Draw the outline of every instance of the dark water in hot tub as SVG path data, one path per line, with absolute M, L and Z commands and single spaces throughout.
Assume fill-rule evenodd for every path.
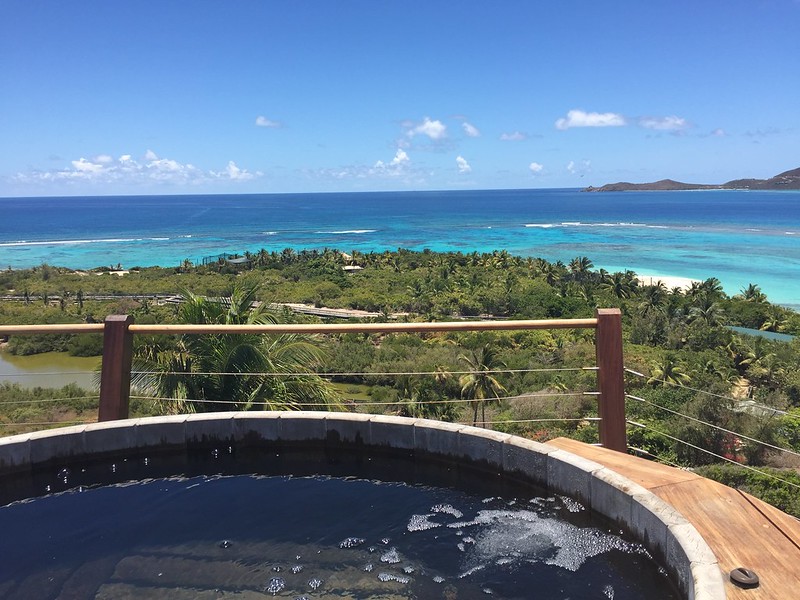
M 448 486 L 430 486 L 435 471 L 413 482 L 385 481 L 356 477 L 231 474 L 162 477 L 89 488 L 80 487 L 0 507 L 0 598 L 188 598 L 349 598 L 370 599 L 428 598 L 655 599 L 678 598 L 666 575 L 644 549 L 573 500 L 527 486 L 500 486 L 502 495 L 492 495 L 475 472 L 459 478 L 463 485 L 452 486 L 452 472 L 443 473 Z M 65 471 L 52 469 L 53 490 L 66 479 L 76 481 L 80 467 Z M 387 468 L 384 479 L 391 480 L 398 471 Z

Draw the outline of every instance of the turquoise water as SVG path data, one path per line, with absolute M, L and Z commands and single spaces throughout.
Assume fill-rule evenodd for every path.
M 772 301 L 800 308 L 800 192 L 719 191 L 594 193 L 554 189 L 538 190 L 195 196 L 99 197 L 0 199 L 0 267 L 22 268 L 47 263 L 77 268 L 120 264 L 124 267 L 177 264 L 187 258 L 197 263 L 205 256 L 246 251 L 324 248 L 366 252 L 401 248 L 480 252 L 505 249 L 514 254 L 566 261 L 580 255 L 588 256 L 598 268 L 610 270 L 632 269 L 640 273 L 701 279 L 717 277 L 730 295 L 750 283 L 759 284 Z

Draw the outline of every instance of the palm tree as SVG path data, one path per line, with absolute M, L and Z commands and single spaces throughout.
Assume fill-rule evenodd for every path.
M 695 291 L 694 295 L 700 295 L 713 300 L 719 300 L 723 298 L 724 294 L 721 282 L 716 277 L 711 277 L 700 283 L 696 287 L 690 287 L 690 292 Z
M 752 302 L 760 303 L 766 301 L 766 295 L 763 293 L 758 285 L 751 283 L 746 287 L 741 289 L 741 295 L 744 300 Z
M 666 353 L 659 362 L 653 365 L 651 371 L 651 376 L 648 380 L 648 384 L 667 386 L 667 385 L 678 386 L 688 383 L 691 379 L 690 375 L 685 372 L 682 366 L 672 353 Z
M 711 295 L 701 295 L 696 302 L 689 310 L 690 320 L 694 321 L 696 320 L 703 321 L 707 326 L 716 326 L 724 315 L 724 313 L 718 302 L 715 301 Z
M 175 348 L 140 349 L 137 354 L 137 370 L 141 372 L 134 380 L 134 386 L 160 398 L 166 410 L 175 413 L 262 409 L 266 410 L 341 409 L 341 400 L 327 381 L 312 373 L 322 357 L 321 349 L 309 337 L 298 335 L 220 334 L 182 335 Z M 211 299 L 187 293 L 179 312 L 179 322 L 195 324 L 267 324 L 276 322 L 275 317 L 266 311 L 265 302 L 253 308 L 258 287 L 254 282 L 240 281 L 235 284 L 230 297 Z
M 571 260 L 569 264 L 569 268 L 574 278 L 579 281 L 583 280 L 590 272 L 594 265 L 588 257 L 584 256 L 580 256 Z
M 641 291 L 642 301 L 639 307 L 644 317 L 653 312 L 658 313 L 663 313 L 667 298 L 667 291 L 663 282 L 659 281 L 654 285 L 644 286 Z
M 778 332 L 783 331 L 788 321 L 786 311 L 780 307 L 775 305 L 771 305 L 764 321 L 759 328 L 760 330 L 765 331 Z
M 485 407 L 488 402 L 496 403 L 501 395 L 506 392 L 505 388 L 498 380 L 492 372 L 507 366 L 499 358 L 492 344 L 488 343 L 466 355 L 460 355 L 459 359 L 467 368 L 469 372 L 459 378 L 462 398 L 471 400 L 473 411 L 473 425 L 477 425 L 477 417 L 478 409 L 481 408 L 481 418 L 485 427 Z
M 630 297 L 634 289 L 630 280 L 625 273 L 620 272 L 616 272 L 606 277 L 600 287 L 609 292 L 619 299 L 626 299 Z

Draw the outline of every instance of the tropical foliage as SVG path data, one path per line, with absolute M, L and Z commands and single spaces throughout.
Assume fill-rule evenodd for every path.
M 251 334 L 215 334 L 211 335 L 183 335 L 174 347 L 161 348 L 157 345 L 140 345 L 137 357 L 138 374 L 133 384 L 158 398 L 168 412 L 202 412 L 228 410 L 338 409 L 342 407 L 339 397 L 327 382 L 313 372 L 324 356 L 320 349 L 310 338 L 294 334 L 269 335 Z M 260 304 L 255 307 L 258 284 L 239 281 L 234 287 L 231 296 L 211 299 L 187 293 L 179 315 L 179 322 L 190 324 L 246 325 L 275 323 L 277 319 Z

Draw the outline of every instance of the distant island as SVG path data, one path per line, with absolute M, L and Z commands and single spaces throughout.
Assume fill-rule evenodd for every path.
M 719 189 L 742 190 L 800 190 L 800 167 L 777 175 L 768 179 L 739 179 L 720 184 L 701 184 L 685 183 L 667 179 L 654 182 L 640 184 L 624 182 L 608 184 L 598 187 L 590 186 L 581 191 L 590 192 L 646 191 L 714 190 Z

